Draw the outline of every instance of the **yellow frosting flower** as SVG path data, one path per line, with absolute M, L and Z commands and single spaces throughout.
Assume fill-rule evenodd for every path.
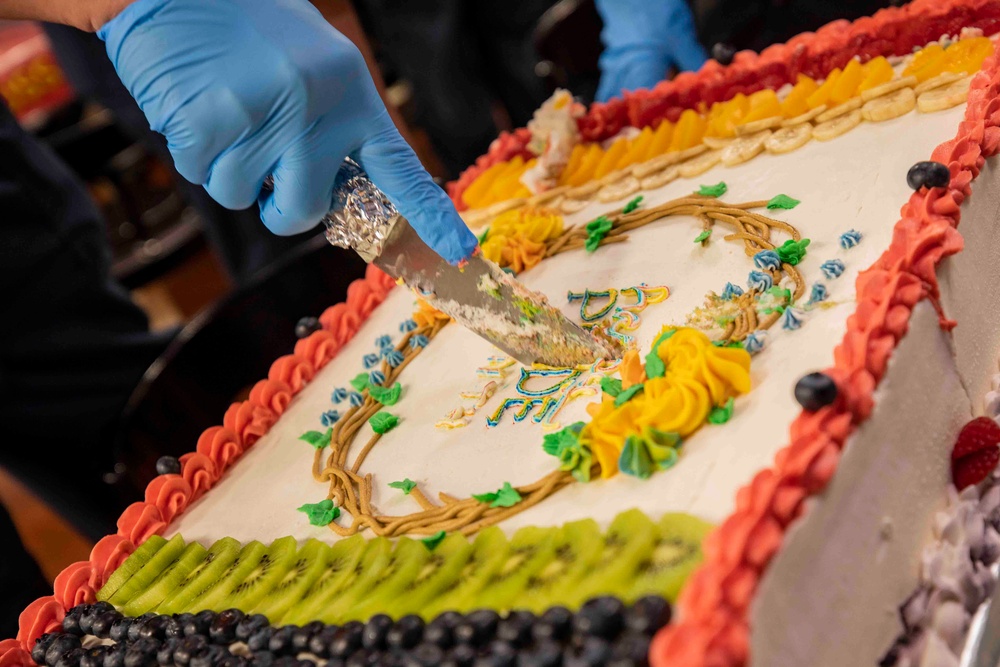
M 540 263 L 544 257 L 546 248 L 544 244 L 534 242 L 522 235 L 510 236 L 492 234 L 481 246 L 484 257 L 504 268 L 510 268 L 516 273 L 520 273 Z
M 511 268 L 517 274 L 536 265 L 544 258 L 545 242 L 559 236 L 563 230 L 563 220 L 561 215 L 553 209 L 540 208 L 527 208 L 509 211 L 496 217 L 491 224 L 487 238 L 481 245 L 484 257 L 504 268 Z
M 427 301 L 417 298 L 417 310 L 413 313 L 412 318 L 420 327 L 433 325 L 437 321 L 449 321 L 451 318 L 444 313 L 434 308 Z
M 645 382 L 646 378 L 645 371 L 638 351 L 631 349 L 626 352 L 619 367 L 618 371 L 622 380 L 622 384 L 623 388 L 627 388 L 633 385 Z
M 657 351 L 666 368 L 665 377 L 673 379 L 685 378 L 696 381 L 708 389 L 713 405 L 722 405 L 731 397 L 748 392 L 750 388 L 750 355 L 741 347 L 716 347 L 705 334 L 693 328 L 679 328 L 666 340 L 661 343 Z

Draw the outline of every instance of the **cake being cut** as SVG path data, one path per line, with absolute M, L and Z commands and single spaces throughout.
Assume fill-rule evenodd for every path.
M 576 664 L 727 665 L 956 664 L 974 613 L 994 583 L 988 569 L 1000 551 L 995 522 L 998 400 L 989 394 L 1000 348 L 998 233 L 1000 110 L 999 9 L 988 2 L 917 2 L 850 23 L 840 21 L 757 54 L 748 53 L 588 110 L 558 91 L 527 128 L 504 136 L 450 190 L 480 240 L 481 254 L 623 354 L 573 369 L 519 364 L 374 268 L 318 319 L 321 327 L 303 339 L 177 461 L 170 461 L 92 554 L 57 577 L 55 591 L 23 612 L 19 637 L 0 644 L 0 664 L 53 664 L 69 650 L 99 656 L 160 651 L 166 665 L 204 655 L 209 663 L 294 656 L 317 661 L 384 660 L 391 664 Z M 948 596 L 962 580 L 960 603 Z M 526 301 L 524 322 L 538 315 Z

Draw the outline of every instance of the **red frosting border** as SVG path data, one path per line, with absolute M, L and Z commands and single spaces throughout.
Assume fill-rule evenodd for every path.
M 361 324 L 388 295 L 396 282 L 377 268 L 369 264 L 364 278 L 352 282 L 347 291 L 347 300 L 328 309 L 319 318 L 323 328 L 296 343 L 294 353 L 280 358 L 272 364 L 267 378 L 254 385 L 248 400 L 232 404 L 225 414 L 222 425 L 210 427 L 200 437 L 194 452 L 181 457 L 181 475 L 158 475 L 147 486 L 144 500 L 130 505 L 119 518 L 117 534 L 106 536 L 95 545 L 88 560 L 72 564 L 55 578 L 53 595 L 37 599 L 20 614 L 18 638 L 0 641 L 0 667 L 33 667 L 30 650 L 41 635 L 58 629 L 67 610 L 79 604 L 94 602 L 96 593 L 131 553 L 150 536 L 161 534 L 189 505 L 214 486 L 224 472 L 263 435 L 270 429 L 295 395 L 312 379 L 317 370 L 328 364 L 357 332 Z
M 847 322 L 847 330 L 834 355 L 834 365 L 826 371 L 838 384 L 839 396 L 834 404 L 812 413 L 803 411 L 790 427 L 790 444 L 777 453 L 773 466 L 758 473 L 749 484 L 738 491 L 735 512 L 704 541 L 705 563 L 691 576 L 679 600 L 680 621 L 664 629 L 654 638 L 649 661 L 655 667 L 737 667 L 748 662 L 750 641 L 749 605 L 771 559 L 781 547 L 785 531 L 801 515 L 805 498 L 823 491 L 835 472 L 843 447 L 858 425 L 866 420 L 874 407 L 873 392 L 885 374 L 891 354 L 906 333 L 913 308 L 927 298 L 939 313 L 941 326 L 947 330 L 956 325 L 941 312 L 936 269 L 943 259 L 962 250 L 964 241 L 958 231 L 961 204 L 971 193 L 971 183 L 978 175 L 987 157 L 1000 153 L 1000 51 L 994 51 L 972 82 L 965 115 L 955 138 L 936 147 L 930 159 L 949 165 L 951 176 L 949 187 L 917 190 L 901 210 L 901 218 L 894 226 L 892 243 L 879 259 L 856 279 L 857 309 Z
M 776 89 L 787 83 L 793 83 L 799 73 L 822 79 L 835 68 L 842 67 L 856 54 L 864 61 L 877 56 L 905 55 L 945 34 L 956 34 L 964 27 L 978 27 L 991 34 L 1000 30 L 1000 5 L 990 0 L 917 0 L 904 6 L 887 8 L 852 22 L 837 20 L 820 28 L 814 33 L 803 33 L 782 44 L 774 44 L 760 52 L 740 51 L 728 67 L 709 59 L 698 72 L 685 72 L 648 90 L 636 90 L 604 103 L 594 103 L 578 122 L 582 139 L 589 142 L 602 141 L 614 136 L 625 127 L 654 127 L 665 118 L 675 123 L 683 110 L 730 99 L 738 93 L 748 94 L 764 88 Z M 522 128 L 510 133 L 503 133 L 475 163 L 446 187 L 458 210 L 468 209 L 461 195 L 480 174 L 493 165 L 519 156 L 532 157 L 527 148 L 531 132 Z

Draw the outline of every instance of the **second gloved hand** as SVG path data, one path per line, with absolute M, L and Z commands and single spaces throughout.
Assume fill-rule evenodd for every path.
M 476 248 L 476 237 L 467 229 L 444 192 L 432 180 L 394 126 L 376 90 L 360 52 L 349 40 L 332 28 L 307 0 L 137 0 L 98 32 L 117 71 L 155 129 L 165 135 L 178 170 L 187 180 L 203 184 L 214 199 L 229 208 L 246 208 L 259 200 L 263 223 L 275 233 L 286 235 L 305 231 L 316 225 L 331 206 L 334 180 L 345 156 L 356 158 L 428 245 L 453 264 L 466 257 Z M 274 175 L 274 192 L 261 198 L 260 189 L 267 175 Z
M 597 0 L 596 4 L 604 22 L 601 38 L 605 48 L 599 60 L 601 76 L 596 98 L 600 101 L 606 101 L 621 94 L 622 90 L 634 90 L 640 88 L 651 88 L 666 77 L 667 70 L 673 66 L 683 70 L 696 70 L 707 60 L 707 54 L 697 39 L 693 18 L 685 0 Z

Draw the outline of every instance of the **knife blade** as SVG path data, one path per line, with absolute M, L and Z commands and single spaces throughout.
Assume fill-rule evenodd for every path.
M 344 161 L 335 181 L 333 207 L 323 220 L 328 241 L 335 246 L 354 249 L 366 262 L 373 263 L 392 277 L 403 282 L 434 307 L 525 365 L 539 364 L 558 367 L 575 367 L 618 356 L 614 344 L 598 338 L 570 321 L 541 295 L 531 291 L 496 265 L 478 254 L 473 256 L 461 267 L 450 265 L 426 245 L 384 194 L 370 180 L 358 164 L 349 158 Z

